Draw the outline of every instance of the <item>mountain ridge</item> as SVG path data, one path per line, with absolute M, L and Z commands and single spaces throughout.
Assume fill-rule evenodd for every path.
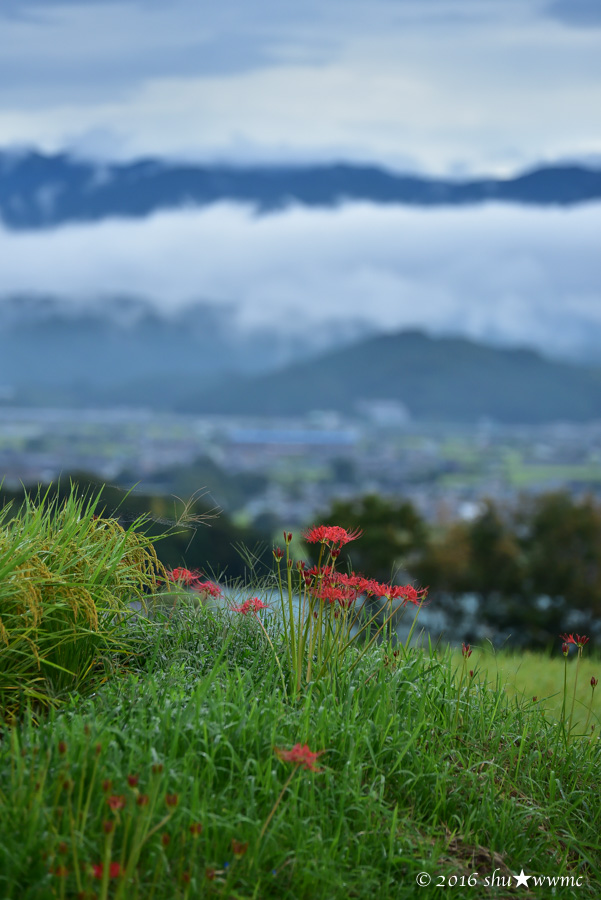
M 94 222 L 110 217 L 142 218 L 160 210 L 169 210 L 192 206 L 200 207 L 223 201 L 249 204 L 262 213 L 273 212 L 294 203 L 314 207 L 335 207 L 344 202 L 356 201 L 429 207 L 462 206 L 493 201 L 545 206 L 552 205 L 566 206 L 601 200 L 601 171 L 578 164 L 541 165 L 510 178 L 447 179 L 396 173 L 378 166 L 343 163 L 303 165 L 240 165 L 176 163 L 158 159 L 143 159 L 128 163 L 99 164 L 76 159 L 65 153 L 47 155 L 34 151 L 18 154 L 0 151 L 0 221 L 9 229 L 43 229 L 70 222 Z
M 356 344 L 323 354 L 307 362 L 296 362 L 279 371 L 243 379 L 237 378 L 208 392 L 189 396 L 186 401 L 188 410 L 197 412 L 279 416 L 302 415 L 314 410 L 332 410 L 349 415 L 356 414 L 360 406 L 379 401 L 391 401 L 402 404 L 414 419 L 465 422 L 474 422 L 485 417 L 508 424 L 601 420 L 601 368 L 552 360 L 530 348 L 497 348 L 460 337 L 431 337 L 420 331 L 412 330 L 370 337 Z

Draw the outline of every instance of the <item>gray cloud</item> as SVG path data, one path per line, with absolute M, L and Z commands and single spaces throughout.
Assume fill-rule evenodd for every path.
M 586 28 L 592 26 L 601 27 L 601 5 L 598 0 L 555 0 L 547 7 L 547 14 L 568 25 Z
M 599 129 L 590 111 L 601 108 L 601 56 L 597 31 L 558 27 L 546 14 L 548 0 L 342 0 L 227 0 L 204 5 L 195 0 L 28 0 L 0 3 L 0 145 L 33 144 L 52 151 L 70 147 L 93 152 L 95 138 L 102 135 L 100 155 L 126 158 L 147 154 L 233 161 L 348 158 L 374 161 L 400 168 L 409 160 L 431 172 L 509 172 L 541 160 L 600 153 Z
M 319 330 L 329 320 L 367 319 L 382 330 L 421 326 L 437 333 L 458 333 L 500 342 L 533 345 L 553 354 L 597 353 L 601 337 L 601 308 L 598 291 L 601 273 L 597 238 L 601 225 L 601 204 L 569 210 L 542 210 L 492 205 L 480 209 L 418 210 L 351 204 L 337 210 L 294 209 L 257 219 L 248 208 L 222 204 L 210 208 L 159 214 L 141 222 L 111 221 L 89 226 L 72 226 L 45 233 L 27 234 L 0 232 L 0 254 L 4 260 L 0 278 L 0 295 L 23 289 L 55 293 L 79 302 L 92 295 L 122 293 L 150 296 L 162 310 L 175 309 L 200 298 L 224 305 L 235 303 L 246 325 Z

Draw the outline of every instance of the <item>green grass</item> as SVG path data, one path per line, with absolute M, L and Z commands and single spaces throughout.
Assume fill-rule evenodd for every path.
M 158 590 L 157 575 L 163 571 L 150 540 L 138 530 L 140 520 L 125 531 L 114 519 L 98 517 L 94 512 L 100 497 L 78 497 L 73 490 L 64 503 L 50 497 L 49 491 L 34 498 L 27 496 L 19 510 L 7 504 L 0 511 L 0 714 L 0 720 L 16 715 L 24 702 L 34 702 L 38 707 L 56 704 L 68 690 L 82 690 L 94 680 L 96 665 L 118 651 L 126 634 L 127 621 L 131 618 L 130 600 L 144 601 L 144 590 Z
M 154 617 L 130 619 L 119 646 L 97 645 L 94 658 L 106 677 L 62 690 L 59 703 L 41 704 L 24 681 L 16 684 L 0 735 L 0 899 L 41 900 L 48 898 L 183 900 L 206 897 L 301 900 L 438 897 L 442 885 L 477 897 L 550 896 L 596 898 L 601 890 L 601 806 L 598 801 L 599 720 L 587 737 L 569 734 L 553 713 L 557 666 L 542 656 L 480 658 L 386 644 L 365 651 L 350 645 L 335 670 L 291 693 L 289 662 L 275 618 L 263 618 L 269 639 L 254 616 L 189 604 L 179 595 L 150 604 Z M 79 562 L 92 565 L 90 528 L 105 548 L 98 559 L 111 560 L 112 532 L 89 516 L 69 519 L 71 537 L 80 534 Z M 114 564 L 107 573 L 97 560 L 92 569 L 104 572 L 103 588 L 122 599 L 137 585 Z M 52 557 L 51 577 L 66 570 L 72 545 L 51 528 L 57 509 L 43 521 L 63 549 Z M 319 756 L 314 768 L 282 760 L 278 752 L 303 744 Z M 565 879 L 562 886 L 515 887 L 515 875 L 522 870 L 539 879 Z M 51 666 L 39 676 L 38 690 L 51 694 Z M 579 676 L 583 685 L 589 677 L 585 655 Z M 21 590 L 27 590 L 28 574 L 22 569 Z M 12 633 L 17 633 L 18 617 L 14 612 Z
M 581 878 L 581 887 L 567 888 L 561 896 L 596 897 L 601 884 L 600 825 L 597 778 L 601 755 L 598 740 L 558 741 L 558 730 L 531 703 L 523 705 L 476 679 L 459 687 L 451 653 L 437 657 L 381 647 L 367 654 L 351 674 L 310 686 L 297 703 L 286 702 L 267 642 L 253 620 L 203 609 L 138 627 L 131 636 L 139 651 L 137 668 L 108 683 L 92 698 L 77 698 L 36 726 L 27 716 L 0 743 L 0 897 L 13 898 L 73 897 L 104 886 L 92 876 L 92 866 L 106 858 L 127 865 L 139 835 L 151 834 L 138 850 L 130 881 L 111 879 L 97 896 L 279 898 L 413 897 L 419 872 L 431 874 L 432 886 L 420 888 L 419 897 L 438 897 L 440 878 L 501 877 L 524 870 L 539 876 Z M 274 748 L 289 748 L 300 742 L 322 752 L 319 772 L 297 770 L 261 840 L 261 831 L 292 769 L 278 759 Z M 125 808 L 112 812 L 107 797 L 124 797 Z M 249 845 L 246 853 L 236 860 L 231 840 Z M 489 896 L 507 897 L 506 888 L 480 888 Z M 177 794 L 177 806 L 167 806 L 165 797 Z M 140 807 L 135 798 L 146 794 L 150 802 Z M 203 826 L 200 837 L 189 832 L 194 824 Z M 127 775 L 140 777 L 135 788 L 128 784 Z M 105 821 L 115 824 L 112 834 L 104 833 Z M 64 864 L 69 875 L 50 874 Z
M 558 641 L 557 656 L 553 657 L 540 653 L 529 651 L 494 653 L 489 646 L 474 647 L 469 662 L 471 668 L 477 671 L 479 678 L 494 686 L 499 681 L 508 696 L 520 698 L 525 703 L 536 702 L 548 717 L 556 721 L 560 720 L 563 698 L 564 676 L 564 662 Z M 582 723 L 586 720 L 591 701 L 591 677 L 601 680 L 601 660 L 587 655 L 585 649 L 578 676 L 574 720 L 575 724 Z M 595 724 L 598 730 L 601 725 L 601 695 L 596 690 L 590 722 Z M 568 697 L 571 702 L 576 665 L 575 654 L 568 660 Z M 453 664 L 460 669 L 462 662 L 461 651 L 455 651 L 452 656 Z

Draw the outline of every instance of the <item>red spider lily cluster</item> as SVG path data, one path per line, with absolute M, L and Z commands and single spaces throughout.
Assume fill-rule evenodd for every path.
M 390 601 L 399 600 L 404 604 L 411 603 L 418 605 L 425 599 L 427 590 L 417 590 L 411 585 L 404 586 L 384 584 L 355 573 L 346 574 L 339 572 L 330 565 L 315 566 L 310 569 L 300 568 L 308 593 L 314 598 L 329 604 L 337 603 L 344 608 L 348 608 L 352 605 L 363 595 Z
M 326 751 L 312 752 L 307 744 L 302 745 L 298 743 L 288 750 L 275 747 L 274 749 L 277 756 L 283 761 L 292 763 L 315 772 L 319 772 L 323 770 L 315 765 L 316 760 Z
M 218 585 L 208 580 L 204 580 L 199 572 L 190 570 L 186 568 L 179 567 L 167 572 L 169 580 L 177 584 L 190 588 L 199 593 L 216 598 L 221 597 L 222 592 Z
M 362 533 L 361 529 L 350 532 L 339 526 L 333 526 L 322 525 L 313 527 L 302 533 L 304 538 L 308 543 L 321 543 L 340 547 L 360 537 Z
M 258 598 L 254 597 L 255 598 L 250 598 L 245 601 L 239 606 L 232 606 L 230 607 L 233 612 L 241 613 L 242 615 L 246 615 L 250 613 L 257 613 L 263 609 L 269 609 L 270 607 Z

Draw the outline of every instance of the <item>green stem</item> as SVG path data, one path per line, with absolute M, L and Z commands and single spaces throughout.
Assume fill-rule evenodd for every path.
M 593 683 L 592 688 L 591 698 L 590 702 L 586 721 L 584 729 L 585 735 L 588 731 L 588 727 L 590 722 L 594 700 L 594 696 L 595 686 Z
M 262 827 L 255 849 L 255 853 L 274 815 L 278 808 L 289 785 L 300 765 L 298 762 L 290 774 L 283 787 L 274 805 Z
M 575 703 L 576 693 L 579 672 L 580 662 L 582 653 L 582 649 L 579 645 L 578 654 L 576 666 L 576 671 L 575 675 L 573 692 L 570 715 L 568 725 L 568 739 L 570 738 L 571 732 L 573 715 Z
M 255 617 L 270 645 L 279 670 L 283 686 L 284 692 L 284 696 L 287 698 L 288 695 L 283 671 L 279 658 L 272 641 L 265 627 L 258 614 L 256 612 Z

